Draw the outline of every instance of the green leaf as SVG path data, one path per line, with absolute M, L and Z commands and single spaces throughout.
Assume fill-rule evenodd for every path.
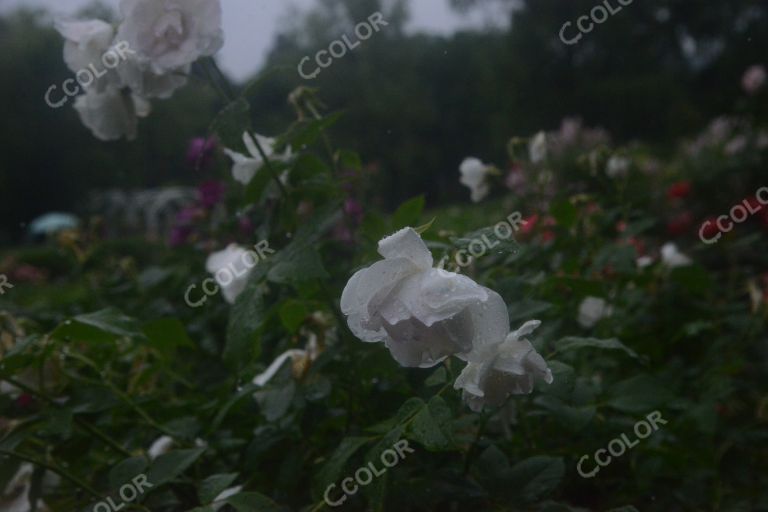
M 239 512 L 282 512 L 286 509 L 276 503 L 268 497 L 256 492 L 243 492 L 227 498 L 224 502 L 232 506 Z
M 174 479 L 185 471 L 205 452 L 205 448 L 197 448 L 195 449 L 189 449 L 172 451 L 162 455 L 155 459 L 149 469 L 147 476 L 148 483 L 158 487 Z
M 414 226 L 418 221 L 425 204 L 424 196 L 417 196 L 403 203 L 395 212 L 392 220 L 393 228 L 396 230 L 409 226 Z
M 109 484 L 111 490 L 117 490 L 122 486 L 129 483 L 138 476 L 144 474 L 147 468 L 147 458 L 138 456 L 125 459 L 113 467 L 109 473 Z M 148 478 L 148 482 L 153 484 Z
M 634 359 L 641 359 L 638 354 L 615 338 L 605 339 L 578 337 L 564 337 L 555 344 L 556 351 L 561 352 L 584 348 L 596 348 L 610 350 L 621 350 Z
M 441 385 L 446 383 L 448 378 L 447 372 L 445 367 L 441 366 L 428 377 L 425 381 L 425 385 L 431 387 Z
M 143 331 L 149 340 L 150 345 L 158 350 L 166 356 L 172 355 L 178 347 L 193 347 L 194 343 L 190 339 L 182 322 L 175 318 L 166 318 L 156 320 L 144 325 Z
M 341 168 L 351 170 L 358 172 L 362 170 L 362 163 L 359 155 L 353 151 L 345 150 L 339 150 L 335 155 L 335 159 Z
M 420 443 L 429 451 L 438 451 L 447 448 L 450 444 L 451 433 L 449 427 L 451 419 L 451 412 L 444 400 L 440 396 L 435 396 L 429 402 L 426 407 L 424 407 L 415 415 L 406 432 L 408 437 Z
M 647 374 L 640 374 L 613 385 L 611 389 L 611 397 L 608 401 L 608 405 L 624 412 L 641 413 L 648 413 L 672 400 L 672 392 L 657 379 Z
M 307 309 L 303 302 L 296 300 L 288 300 L 282 304 L 279 310 L 279 317 L 284 327 L 291 333 L 295 333 L 304 322 L 305 318 L 309 315 Z
M 313 492 L 314 499 L 318 500 L 322 498 L 323 494 L 328 486 L 338 481 L 343 476 L 343 472 L 348 461 L 360 448 L 372 440 L 370 437 L 346 437 L 341 442 L 338 447 L 330 458 L 318 472 L 314 479 Z
M 555 490 L 560 483 L 565 473 L 565 465 L 562 457 L 536 456 L 524 460 L 513 466 L 510 470 L 508 484 L 510 488 L 517 489 L 517 494 L 525 503 L 531 503 L 536 501 Z
M 245 152 L 245 147 L 243 141 L 243 132 L 251 132 L 250 111 L 250 107 L 248 101 L 243 98 L 239 98 L 231 103 L 221 110 L 212 123 L 209 131 L 217 135 L 222 145 L 230 149 L 243 153 Z
M 267 315 L 263 296 L 264 290 L 260 283 L 254 282 L 257 276 L 251 275 L 245 291 L 239 296 L 230 311 L 227 332 L 227 340 L 222 356 L 226 363 L 235 367 L 241 367 L 247 364 L 260 353 L 260 345 L 258 334 L 262 327 Z
M 69 338 L 89 342 L 101 342 L 113 340 L 117 337 L 144 337 L 137 320 L 124 315 L 114 308 L 108 308 L 92 313 L 79 315 L 61 325 L 52 333 L 53 337 L 64 339 Z
M 198 496 L 201 503 L 206 504 L 210 503 L 223 491 L 228 488 L 237 477 L 239 473 L 230 473 L 226 474 L 219 474 L 213 475 L 205 479 L 200 485 L 198 492 Z
M 566 228 L 572 227 L 577 222 L 578 209 L 568 200 L 561 200 L 553 203 L 550 207 L 550 212 L 556 220 L 558 224 Z

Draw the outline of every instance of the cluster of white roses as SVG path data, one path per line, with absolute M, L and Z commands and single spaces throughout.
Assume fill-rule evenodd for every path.
M 201 57 L 214 55 L 223 45 L 222 17 L 220 0 L 120 0 L 121 20 L 117 28 L 102 20 L 58 20 L 55 27 L 65 39 L 64 59 L 68 67 L 76 73 L 103 61 L 105 55 L 119 45 L 127 50 L 120 55 L 125 58 L 120 64 L 91 76 L 88 83 L 82 83 L 85 93 L 77 97 L 74 105 L 83 123 L 101 140 L 134 139 L 139 118 L 147 116 L 150 110 L 149 99 L 168 99 L 178 88 L 186 84 L 192 63 Z
M 463 389 L 463 397 L 473 411 L 479 411 L 486 405 L 501 405 L 511 394 L 530 394 L 537 376 L 550 384 L 554 378 L 545 361 L 526 338 L 540 323 L 537 319 L 528 322 L 510 334 L 508 309 L 500 295 L 464 276 L 433 267 L 432 255 L 417 232 L 411 228 L 405 228 L 379 241 L 378 251 L 385 259 L 355 273 L 346 285 L 341 298 L 341 308 L 353 333 L 365 342 L 384 342 L 397 362 L 406 367 L 432 367 L 453 354 L 468 363 L 454 384 L 455 389 Z

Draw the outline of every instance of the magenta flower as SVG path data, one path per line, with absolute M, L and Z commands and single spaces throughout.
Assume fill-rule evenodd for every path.
M 189 143 L 186 154 L 186 161 L 188 166 L 195 170 L 205 170 L 209 168 L 213 162 L 217 145 L 217 141 L 215 137 L 197 137 L 192 139 Z
M 222 201 L 225 191 L 225 187 L 223 183 L 216 181 L 205 181 L 199 185 L 198 190 L 200 204 L 204 207 L 210 209 L 212 208 Z

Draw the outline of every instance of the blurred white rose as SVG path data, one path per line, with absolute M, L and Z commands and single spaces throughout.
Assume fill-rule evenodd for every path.
M 214 55 L 223 46 L 222 16 L 220 0 L 121 0 L 120 9 L 123 19 L 118 32 L 118 38 L 127 41 L 132 49 L 136 51 L 141 59 L 146 61 L 152 70 L 158 75 L 176 71 L 189 65 L 201 57 Z
M 765 67 L 761 65 L 753 65 L 746 70 L 742 78 L 742 88 L 749 94 L 754 94 L 762 88 L 766 81 L 767 75 Z
M 346 285 L 341 298 L 341 310 L 347 317 L 348 326 L 357 337 L 366 342 L 384 342 L 393 356 L 401 365 L 411 367 L 431 367 L 453 354 L 468 352 L 475 343 L 503 340 L 508 332 L 508 315 L 506 305 L 497 293 L 479 285 L 467 277 L 433 268 L 432 255 L 417 232 L 410 228 L 405 228 L 379 242 L 378 251 L 385 259 L 355 273 Z
M 158 74 L 134 57 L 129 57 L 117 67 L 117 71 L 121 86 L 129 87 L 134 94 L 146 98 L 152 98 L 165 99 L 170 98 L 175 91 L 187 83 L 190 66 L 182 67 L 169 73 Z
M 147 116 L 150 111 L 150 104 L 144 99 L 113 87 L 109 87 L 101 93 L 89 88 L 86 93 L 77 97 L 74 104 L 82 122 L 98 139 L 107 141 L 116 140 L 124 137 L 132 141 L 136 136 L 138 118 Z
M 461 164 L 459 169 L 461 174 L 460 183 L 468 187 L 471 192 L 471 201 L 478 202 L 487 196 L 490 190 L 489 186 L 486 180 L 488 174 L 492 167 L 485 164 L 478 159 L 473 157 L 467 157 Z
M 216 281 L 221 288 L 222 293 L 225 299 L 229 304 L 233 304 L 245 288 L 248 281 L 248 277 L 258 258 L 254 253 L 234 244 L 230 244 L 226 249 L 210 254 L 206 263 L 206 270 L 214 275 Z
M 626 176 L 629 170 L 630 165 L 630 161 L 628 158 L 616 155 L 612 155 L 609 159 L 606 165 L 606 175 L 612 178 L 622 177 Z
M 535 164 L 544 161 L 547 155 L 547 140 L 545 131 L 540 131 L 529 141 L 529 157 L 531 162 Z
M 535 330 L 541 323 L 537 320 L 532 320 L 527 322 L 517 330 L 506 335 L 502 342 L 478 343 L 468 354 L 460 357 L 469 361 L 454 384 L 454 389 L 463 389 L 463 399 L 473 411 L 480 412 L 484 406 L 497 406 L 503 404 L 510 395 L 529 394 L 533 389 L 535 380 L 540 379 L 548 383 L 553 383 L 553 376 L 546 362 L 525 337 Z M 508 320 L 506 323 L 508 332 Z
M 256 134 L 255 133 L 256 143 L 248 132 L 243 133 L 243 134 L 243 142 L 249 154 L 250 155 L 244 155 L 230 149 L 224 148 L 224 152 L 233 160 L 232 174 L 234 179 L 242 184 L 247 185 L 253 178 L 259 169 L 264 165 L 264 161 L 256 145 L 257 141 L 268 159 L 278 161 L 285 161 L 291 158 L 292 152 L 289 146 L 283 153 L 275 154 L 275 139 Z
M 99 76 L 91 72 L 93 83 L 88 84 L 87 88 L 92 88 L 99 92 L 103 92 L 109 85 L 116 85 L 118 78 L 114 69 L 109 69 L 103 64 L 102 59 L 105 53 L 110 51 L 115 33 L 113 26 L 101 20 L 96 19 L 81 21 L 75 21 L 60 19 L 55 22 L 55 29 L 64 37 L 65 41 L 63 53 L 65 62 L 70 70 L 75 73 L 93 68 Z M 115 55 L 119 60 L 119 56 L 115 51 Z
M 164 435 L 154 440 L 147 452 L 148 457 L 153 460 L 162 455 L 170 451 L 174 444 L 174 440 L 170 436 Z
M 31 512 L 33 509 L 30 494 L 32 490 L 32 478 L 35 467 L 31 463 L 24 462 L 19 467 L 16 473 L 8 483 L 0 496 L 0 509 L 4 512 Z M 47 470 L 43 476 L 41 484 L 42 488 L 36 489 L 34 497 L 44 493 L 52 492 L 52 489 L 60 484 L 61 478 L 57 475 Z M 36 498 L 34 508 L 37 512 L 47 512 L 51 509 L 44 503 L 42 499 Z
M 578 317 L 578 321 L 580 325 L 586 328 L 590 328 L 596 324 L 601 319 L 612 315 L 613 311 L 612 307 L 608 305 L 604 299 L 590 296 L 585 298 L 581 303 L 579 307 Z
M 689 257 L 679 251 L 675 243 L 669 242 L 662 246 L 661 251 L 661 256 L 662 264 L 670 268 L 673 268 L 690 265 L 692 261 Z

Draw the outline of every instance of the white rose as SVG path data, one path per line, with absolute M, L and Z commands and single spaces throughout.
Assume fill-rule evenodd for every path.
M 586 328 L 591 328 L 599 321 L 604 318 L 612 315 L 613 311 L 612 307 L 608 305 L 604 299 L 590 296 L 585 298 L 579 306 L 578 321 L 580 325 Z
M 156 73 L 148 66 L 135 57 L 129 57 L 117 67 L 121 85 L 128 87 L 137 95 L 147 98 L 169 99 L 177 89 L 187 84 L 190 69 L 189 65 L 167 73 L 161 74 Z
M 222 16 L 220 0 L 121 0 L 120 7 L 123 19 L 118 32 L 118 38 L 127 41 L 132 49 L 136 51 L 142 59 L 147 61 L 155 73 L 162 74 L 175 71 L 192 63 L 202 56 L 212 56 L 223 46 Z
M 228 303 L 233 304 L 245 288 L 251 271 L 258 260 L 256 254 L 235 244 L 230 244 L 226 249 L 211 254 L 208 258 L 206 264 L 206 270 L 213 274 L 222 291 L 223 296 Z
M 168 453 L 174 445 L 174 440 L 170 436 L 164 435 L 155 440 L 153 442 L 148 450 L 147 454 L 151 461 L 162 455 Z
M 378 251 L 385 259 L 355 273 L 346 285 L 341 298 L 341 308 L 353 333 L 362 340 L 368 342 L 384 342 L 396 361 L 406 367 L 432 367 L 450 355 L 469 351 L 474 344 L 492 340 L 501 341 L 508 331 L 508 315 L 506 305 L 497 293 L 481 286 L 465 276 L 432 268 L 433 258 L 420 236 L 411 228 L 405 228 L 379 242 Z
M 553 376 L 544 359 L 536 351 L 529 341 L 524 338 L 540 325 L 540 321 L 532 320 L 527 322 L 517 330 L 506 335 L 502 342 L 478 343 L 469 354 L 460 357 L 469 361 L 454 384 L 454 388 L 463 390 L 463 399 L 473 411 L 480 412 L 484 406 L 499 406 L 511 395 L 529 394 L 533 389 L 534 383 L 537 378 L 549 383 L 553 383 Z
M 253 178 L 259 169 L 263 166 L 264 162 L 251 135 L 246 132 L 243 135 L 243 142 L 248 151 L 249 155 L 244 155 L 224 147 L 224 151 L 233 161 L 232 173 L 234 179 L 242 184 L 247 185 Z M 292 153 L 290 147 L 286 148 L 285 152 L 280 154 L 275 154 L 275 139 L 255 134 L 256 139 L 263 150 L 268 159 L 278 161 L 285 161 L 291 158 Z
M 661 256 L 662 264 L 670 268 L 673 268 L 690 265 L 692 261 L 689 257 L 679 251 L 675 243 L 669 242 L 662 246 L 661 251 Z
M 89 128 L 97 139 L 108 141 L 125 137 L 129 140 L 135 139 L 139 117 L 146 117 L 150 111 L 150 105 L 146 100 L 113 87 L 109 87 L 103 92 L 98 92 L 93 89 L 88 89 L 86 93 L 76 98 L 74 105 L 84 125 Z
M 468 157 L 461 164 L 459 169 L 461 174 L 460 182 L 471 190 L 471 201 L 478 202 L 487 196 L 490 190 L 487 182 L 486 177 L 492 167 L 487 165 L 476 158 Z
M 545 132 L 540 131 L 529 141 L 529 157 L 531 162 L 535 164 L 544 161 L 547 155 L 547 141 Z
M 606 175 L 612 178 L 623 177 L 627 175 L 629 169 L 630 163 L 629 159 L 621 156 L 613 155 L 609 159 L 606 165 Z
M 110 51 L 115 32 L 114 28 L 110 24 L 97 19 L 82 21 L 56 20 L 55 28 L 65 39 L 63 54 L 65 62 L 70 70 L 74 73 L 85 70 L 92 75 L 95 74 L 89 68 L 93 67 L 100 76 L 92 76 L 94 81 L 87 86 L 102 93 L 110 84 L 115 85 L 118 79 L 115 71 L 107 68 L 101 60 L 106 52 Z M 116 58 L 120 57 L 115 53 Z

